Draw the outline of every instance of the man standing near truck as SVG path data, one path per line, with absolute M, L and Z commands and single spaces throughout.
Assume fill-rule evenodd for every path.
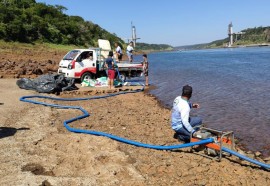
M 129 62 L 132 62 L 133 60 L 133 49 L 134 51 L 133 45 L 133 41 L 131 41 L 127 47 L 127 53 L 129 60 Z
M 116 54 L 116 62 L 120 62 L 122 59 L 122 54 L 123 56 L 122 51 L 122 50 L 118 43 L 116 41 L 115 45 L 116 51 L 115 50 Z
M 115 74 L 114 66 L 114 62 L 112 56 L 113 56 L 113 52 L 111 51 L 110 51 L 107 59 L 106 60 L 105 66 L 108 70 L 108 85 L 110 88 L 110 90 L 113 85 Z

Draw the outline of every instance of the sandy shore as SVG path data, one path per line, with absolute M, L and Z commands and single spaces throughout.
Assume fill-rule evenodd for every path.
M 35 92 L 21 89 L 16 85 L 16 79 L 0 79 L 1 88 L 0 93 L 0 145 L 0 159 L 1 163 L 0 174 L 0 185 L 68 185 L 72 186 L 83 185 L 270 185 L 270 172 L 232 156 L 225 156 L 220 163 L 192 152 L 190 148 L 171 151 L 147 149 L 124 144 L 105 137 L 74 133 L 67 131 L 63 125 L 63 121 L 81 114 L 79 111 L 53 108 L 21 102 L 18 100 L 21 96 L 39 94 Z M 142 92 L 131 94 L 125 94 L 104 99 L 72 102 L 61 102 L 46 100 L 39 100 L 43 101 L 68 105 L 78 105 L 90 112 L 90 117 L 75 122 L 70 126 L 84 129 L 100 131 L 116 135 L 125 138 L 149 144 L 164 145 L 180 144 L 177 140 L 173 138 L 173 132 L 170 127 L 170 110 L 160 107 L 155 98 Z M 103 91 L 98 91 L 80 88 L 80 90 L 59 95 L 62 97 L 87 97 L 95 95 L 101 95 Z

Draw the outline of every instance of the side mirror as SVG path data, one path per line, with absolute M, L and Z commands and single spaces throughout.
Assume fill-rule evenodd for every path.
M 76 62 L 81 62 L 82 60 L 82 56 L 81 55 L 77 57 Z

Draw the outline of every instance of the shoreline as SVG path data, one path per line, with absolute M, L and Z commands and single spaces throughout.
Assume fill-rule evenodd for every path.
M 109 89 L 106 87 L 96 87 L 98 88 L 92 87 L 80 87 L 81 84 L 77 84 L 75 85 L 79 88 L 78 90 L 61 92 L 59 96 L 69 97 L 70 96 L 74 97 L 75 96 L 96 96 L 100 95 L 113 93 L 124 92 L 132 91 L 137 89 L 136 86 L 126 86 L 115 88 Z M 268 161 L 270 158 L 270 156 L 266 155 L 263 155 L 261 152 L 247 149 L 244 145 L 240 143 L 237 137 L 235 137 L 235 145 L 237 149 L 238 150 L 243 154 L 253 159 L 256 158 L 260 158 L 258 159 L 262 160 L 266 159 Z M 168 110 L 170 113 L 171 109 L 160 100 L 153 94 L 150 93 L 150 91 L 155 89 L 158 88 L 154 85 L 150 85 L 150 86 L 145 88 L 143 92 L 144 94 L 150 98 L 152 98 L 156 101 L 158 106 L 162 109 Z M 8 79 L 16 79 L 14 78 L 0 78 L 0 80 L 3 79 L 3 80 Z M 52 95 L 53 94 L 48 94 L 48 96 Z M 169 128 L 173 131 L 170 127 L 169 125 Z M 206 125 L 207 128 L 207 122 L 205 125 Z
M 262 160 L 265 159 L 270 159 L 270 156 L 266 155 L 264 156 L 261 152 L 247 149 L 244 145 L 240 143 L 238 138 L 237 137 L 233 137 L 235 138 L 235 147 L 237 150 L 241 152 L 241 154 L 245 155 L 253 159 L 256 158 L 258 158 Z M 167 111 L 171 112 L 171 108 L 168 108 L 170 107 L 166 105 L 153 94 L 150 93 L 151 90 L 157 89 L 158 88 L 154 85 L 150 85 L 150 86 L 145 88 L 143 92 L 144 94 L 150 98 L 152 98 L 156 101 L 158 106 L 162 109 L 169 110 Z M 106 87 L 102 88 L 90 88 L 94 93 L 95 91 L 95 95 L 100 94 L 113 93 L 117 93 L 117 92 L 134 90 L 134 86 L 133 88 L 127 87 L 123 86 L 125 87 L 120 88 L 108 89 Z M 81 90 L 86 87 L 80 87 L 82 88 L 80 91 L 80 89 L 77 91 L 81 92 L 88 91 L 86 90 Z M 89 91 L 88 93 L 82 95 L 89 95 Z M 69 94 L 68 91 L 67 93 L 63 93 L 65 94 Z M 76 95 L 80 95 L 80 94 L 75 93 Z M 207 123 L 205 123 L 206 126 L 207 128 Z
M 253 159 L 256 157 L 261 158 L 261 160 L 266 159 L 270 159 L 270 155 L 263 155 L 260 151 L 250 150 L 243 145 L 237 137 L 233 137 L 235 138 L 235 146 L 237 149 L 237 150 L 241 151 L 242 154 L 244 154 Z M 166 105 L 153 94 L 150 93 L 150 91 L 156 89 L 157 87 L 153 85 L 147 89 L 145 90 L 145 94 L 151 97 L 154 97 L 155 101 L 156 99 L 159 106 L 160 107 L 169 111 L 171 111 L 171 108 L 167 105 Z M 207 123 L 205 123 L 206 126 L 207 128 Z M 226 130 L 225 132 L 227 132 Z
M 33 91 L 20 89 L 16 84 L 16 79 L 0 79 L 1 84 L 5 91 L 0 91 L 1 100 L 4 104 L 0 106 L 1 116 L 2 129 L 15 128 L 18 132 L 0 139 L 0 159 L 1 163 L 0 180 L 0 185 L 39 185 L 45 182 L 49 185 L 162 185 L 174 184 L 181 185 L 225 185 L 229 183 L 233 185 L 249 184 L 270 185 L 269 172 L 255 165 L 232 156 L 224 156 L 220 163 L 193 152 L 190 147 L 177 150 L 156 150 L 138 147 L 118 142 L 105 137 L 68 132 L 63 125 L 63 121 L 82 114 L 76 110 L 68 109 L 52 108 L 34 104 L 20 102 L 19 97 L 29 95 L 43 95 L 56 97 L 51 94 L 40 94 Z M 123 94 L 109 98 L 85 101 L 69 102 L 42 100 L 49 103 L 80 106 L 90 113 L 90 117 L 70 123 L 71 127 L 104 132 L 139 142 L 150 144 L 166 145 L 179 144 L 177 140 L 172 137 L 174 133 L 170 126 L 170 111 L 160 106 L 157 99 L 146 92 L 139 92 L 132 94 Z M 68 94 L 63 94 L 57 97 L 86 97 L 104 95 L 107 91 L 91 91 L 80 89 L 84 91 L 73 91 Z

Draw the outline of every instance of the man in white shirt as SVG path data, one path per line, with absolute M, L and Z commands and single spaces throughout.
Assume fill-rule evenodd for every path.
M 133 46 L 133 41 L 131 41 L 127 47 L 127 53 L 129 60 L 129 62 L 132 62 L 133 60 L 133 49 L 134 51 Z
M 171 123 L 172 129 L 176 132 L 175 137 L 182 141 L 189 142 L 190 140 L 190 135 L 195 133 L 194 127 L 202 124 L 202 119 L 199 117 L 190 117 L 189 115 L 191 107 L 192 108 L 199 108 L 199 104 L 195 103 L 196 104 L 191 104 L 189 101 L 192 95 L 192 87 L 188 85 L 185 85 L 182 90 L 182 96 L 180 96 L 176 97 L 173 103 L 172 113 L 171 118 Z
M 122 59 L 122 54 L 123 56 L 122 51 L 122 50 L 118 43 L 116 41 L 115 45 L 116 51 L 115 49 L 116 57 L 116 62 L 120 62 Z

